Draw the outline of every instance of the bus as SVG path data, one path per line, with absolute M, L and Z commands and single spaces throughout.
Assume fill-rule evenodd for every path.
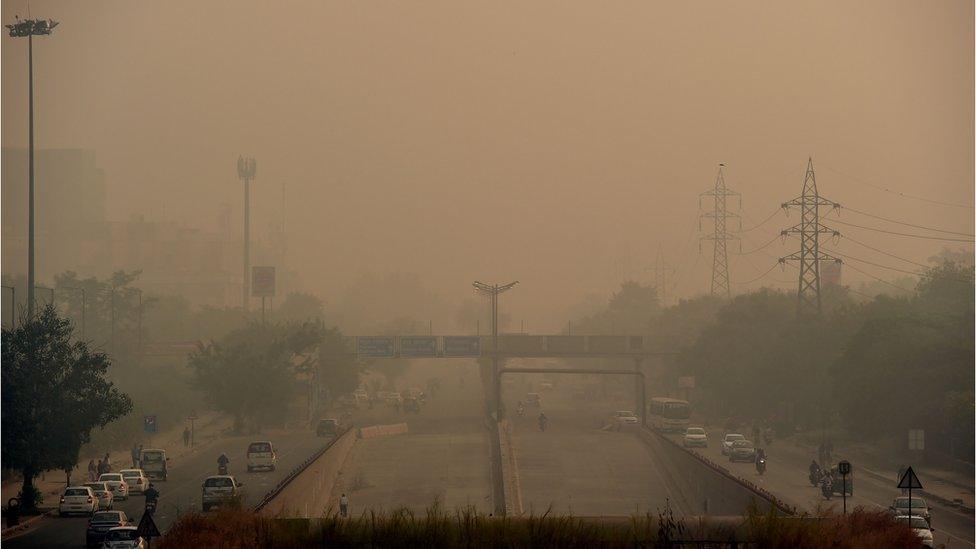
M 664 432 L 684 432 L 689 425 L 690 411 L 690 404 L 685 400 L 662 397 L 656 397 L 651 399 L 648 407 L 648 413 L 649 423 L 651 427 Z

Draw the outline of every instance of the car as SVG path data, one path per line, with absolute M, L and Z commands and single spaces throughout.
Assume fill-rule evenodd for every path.
M 925 517 L 914 515 L 900 515 L 895 517 L 896 522 L 903 524 L 911 528 L 920 539 L 922 543 L 923 547 L 934 548 L 934 531 L 930 526 Z
M 110 511 L 101 511 L 94 513 L 88 523 L 86 531 L 86 546 L 91 547 L 100 545 L 103 541 L 108 531 L 113 528 L 130 525 L 130 522 L 125 512 L 120 510 L 114 510 Z
M 367 391 L 364 389 L 358 389 L 352 393 L 357 402 L 368 402 L 369 398 Z
M 625 410 L 615 411 L 612 417 L 614 424 L 618 426 L 629 425 L 635 425 L 640 422 L 639 418 L 631 411 Z
M 140 467 L 145 473 L 150 480 L 159 480 L 166 481 L 168 476 L 168 458 L 164 449 L 143 449 L 140 455 Z
M 99 502 L 98 510 L 109 510 L 113 508 L 114 504 L 114 497 L 112 489 L 104 482 L 90 482 L 83 485 L 91 488 Z
M 393 392 L 387 391 L 377 391 L 375 395 L 377 400 L 385 402 L 392 393 Z
M 250 472 L 257 469 L 265 469 L 271 471 L 275 471 L 278 458 L 271 441 L 257 441 L 249 444 L 246 455 L 247 465 L 247 471 Z
M 541 407 L 541 396 L 537 393 L 527 393 L 526 398 L 526 406 L 533 407 Z
M 331 436 L 337 436 L 340 426 L 339 420 L 334 418 L 327 418 L 325 419 L 320 419 L 316 427 L 316 434 L 318 437 Z
M 206 478 L 202 486 L 202 509 L 204 512 L 208 511 L 212 508 L 228 502 L 240 496 L 242 491 L 239 489 L 245 485 L 237 481 L 233 476 L 227 475 L 217 475 Z
M 137 532 L 138 528 L 134 526 L 124 526 L 110 529 L 106 534 L 102 546 L 103 549 L 146 549 L 148 546 L 145 539 L 139 536 Z
M 399 392 L 389 392 L 386 397 L 385 402 L 390 405 L 397 405 L 401 403 L 403 398 Z
M 120 473 L 105 473 L 99 476 L 98 481 L 106 483 L 112 491 L 114 500 L 124 500 L 128 498 L 129 488 L 123 477 Z
M 128 486 L 130 493 L 137 493 L 142 494 L 148 487 L 150 482 L 148 477 L 142 469 L 123 469 L 119 471 Z
M 748 462 L 755 462 L 756 458 L 756 450 L 752 442 L 748 440 L 735 440 L 732 444 L 728 454 L 729 460 L 731 462 L 741 461 Z
M 741 434 L 735 433 L 727 433 L 724 437 L 722 442 L 721 453 L 724 455 L 728 455 L 732 445 L 736 441 L 741 440 L 745 440 L 745 436 Z
M 704 447 L 708 447 L 707 434 L 703 427 L 690 427 L 685 430 L 683 437 L 683 445 L 686 447 L 694 447 L 692 446 Z
M 909 509 L 909 497 L 905 496 L 895 497 L 892 504 L 889 508 L 890 512 L 895 516 L 920 516 L 924 518 L 931 527 L 931 517 L 930 510 L 926 502 L 923 498 L 916 496 L 911 497 L 911 506 Z
M 97 511 L 99 503 L 97 498 L 91 488 L 86 486 L 72 486 L 65 489 L 60 499 L 59 508 L 59 514 L 63 517 L 71 513 L 92 514 Z
M 420 413 L 420 403 L 418 399 L 413 397 L 408 397 L 403 400 L 403 408 L 404 412 Z

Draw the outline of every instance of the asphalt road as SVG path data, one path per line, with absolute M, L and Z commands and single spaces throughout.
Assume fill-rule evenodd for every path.
M 710 443 L 708 448 L 694 448 L 695 451 L 724 466 L 738 476 L 756 483 L 791 505 L 812 512 L 819 508 L 842 512 L 843 501 L 838 495 L 828 501 L 824 499 L 819 489 L 810 485 L 807 476 L 808 467 L 812 457 L 808 452 L 785 441 L 775 441 L 767 450 L 767 472 L 761 476 L 757 474 L 754 463 L 731 463 L 721 452 L 721 431 L 709 432 Z M 952 547 L 973 545 L 974 518 L 957 510 L 945 507 L 932 500 L 927 500 L 931 510 L 936 541 Z M 900 492 L 894 486 L 894 481 L 884 483 L 866 474 L 859 474 L 855 471 L 854 495 L 847 498 L 848 510 L 860 505 L 869 509 L 886 509 Z M 680 435 L 670 435 L 676 440 L 680 440 Z
M 161 494 L 154 518 L 159 529 L 164 532 L 180 514 L 192 509 L 200 510 L 201 484 L 207 476 L 216 474 L 216 458 L 224 451 L 231 460 L 229 472 L 243 482 L 248 506 L 255 504 L 289 472 L 325 444 L 325 440 L 314 436 L 314 431 L 303 432 L 271 432 L 266 434 L 224 438 L 216 441 L 205 450 L 177 461 L 171 459 L 169 481 L 155 483 Z M 47 517 L 26 532 L 2 542 L 5 548 L 30 547 L 84 547 L 87 517 Z M 277 471 L 247 473 L 245 454 L 247 446 L 253 440 L 271 440 L 277 448 L 279 459 Z M 125 501 L 116 502 L 115 508 L 123 510 L 136 524 L 141 517 L 145 499 L 138 494 Z

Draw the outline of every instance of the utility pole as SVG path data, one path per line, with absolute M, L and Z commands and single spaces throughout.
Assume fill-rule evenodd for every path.
M 799 273 L 797 299 L 797 316 L 821 315 L 821 290 L 819 266 L 821 261 L 834 261 L 840 263 L 840 259 L 820 251 L 819 238 L 822 233 L 837 237 L 841 236 L 839 232 L 820 223 L 819 210 L 821 206 L 838 208 L 841 204 L 820 197 L 817 188 L 812 158 L 809 157 L 801 196 L 784 203 L 781 206 L 788 211 L 792 207 L 798 207 L 801 211 L 800 223 L 782 231 L 783 236 L 794 234 L 800 235 L 801 245 L 800 250 L 784 257 L 779 258 L 779 262 L 784 264 L 788 261 L 799 261 Z
M 489 285 L 476 280 L 473 285 L 477 292 L 488 296 L 490 300 L 491 313 L 492 345 L 492 384 L 494 392 L 494 406 L 496 414 L 496 419 L 502 419 L 502 410 L 501 387 L 498 363 L 498 295 L 511 289 L 517 285 L 520 281 L 514 281 L 503 285 L 493 284 Z
M 238 177 L 243 181 L 244 187 L 244 247 L 243 270 L 242 299 L 242 308 L 245 313 L 249 311 L 250 276 L 249 245 L 249 186 L 256 173 L 256 162 L 254 158 L 239 157 L 237 164 Z
M 711 233 L 701 237 L 699 244 L 703 240 L 709 240 L 713 242 L 713 261 L 711 281 L 711 294 L 731 299 L 728 264 L 727 245 L 728 240 L 739 240 L 736 236 L 727 231 L 727 222 L 729 218 L 739 219 L 739 225 L 741 230 L 741 219 L 739 215 L 728 210 L 728 197 L 735 197 L 739 199 L 739 209 L 741 209 L 741 195 L 737 192 L 728 189 L 724 180 L 724 162 L 719 167 L 715 183 L 713 188 L 700 194 L 699 208 L 701 212 L 703 197 L 712 201 L 712 210 L 699 214 L 699 231 L 701 231 L 701 218 L 713 219 L 713 229 Z
M 34 110 L 32 36 L 50 35 L 53 30 L 59 23 L 52 20 L 29 19 L 21 21 L 18 16 L 14 24 L 6 25 L 11 37 L 28 37 L 29 104 L 29 179 L 28 246 L 27 311 L 28 318 L 32 318 L 34 313 L 35 265 L 34 211 L 35 193 L 34 130 Z

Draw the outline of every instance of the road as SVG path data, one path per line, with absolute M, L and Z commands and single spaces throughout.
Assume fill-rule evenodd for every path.
M 216 456 L 225 451 L 231 460 L 230 472 L 243 482 L 248 506 L 255 504 L 290 471 L 324 445 L 324 439 L 317 438 L 310 429 L 306 432 L 271 432 L 259 435 L 229 437 L 217 440 L 204 451 L 186 457 L 179 461 L 171 460 L 169 481 L 155 483 L 161 494 L 155 518 L 157 526 L 164 532 L 179 514 L 191 509 L 200 509 L 202 481 L 208 476 L 216 473 Z M 4 548 L 31 547 L 84 547 L 87 517 L 48 517 L 24 533 L 3 541 Z M 273 472 L 245 473 L 245 454 L 248 443 L 255 440 L 270 440 L 276 445 L 279 456 L 279 467 Z M 124 511 L 136 524 L 141 517 L 144 504 L 143 496 L 136 495 L 117 503 L 116 508 Z
M 810 453 L 786 441 L 775 441 L 767 450 L 767 472 L 761 476 L 756 472 L 754 463 L 731 463 L 722 455 L 720 446 L 721 432 L 717 429 L 709 432 L 710 444 L 708 448 L 694 448 L 695 451 L 722 465 L 741 478 L 749 480 L 771 492 L 789 504 L 811 512 L 820 507 L 841 513 L 843 502 L 838 496 L 826 502 L 817 488 L 810 485 L 807 478 L 808 467 L 812 458 Z M 974 521 L 973 517 L 930 500 L 936 541 L 940 543 L 948 543 L 950 547 L 973 546 L 973 535 Z M 847 499 L 848 510 L 860 505 L 868 509 L 887 509 L 899 492 L 894 486 L 894 481 L 884 483 L 867 474 L 856 474 L 854 495 Z M 671 435 L 673 439 L 680 440 L 680 435 Z

